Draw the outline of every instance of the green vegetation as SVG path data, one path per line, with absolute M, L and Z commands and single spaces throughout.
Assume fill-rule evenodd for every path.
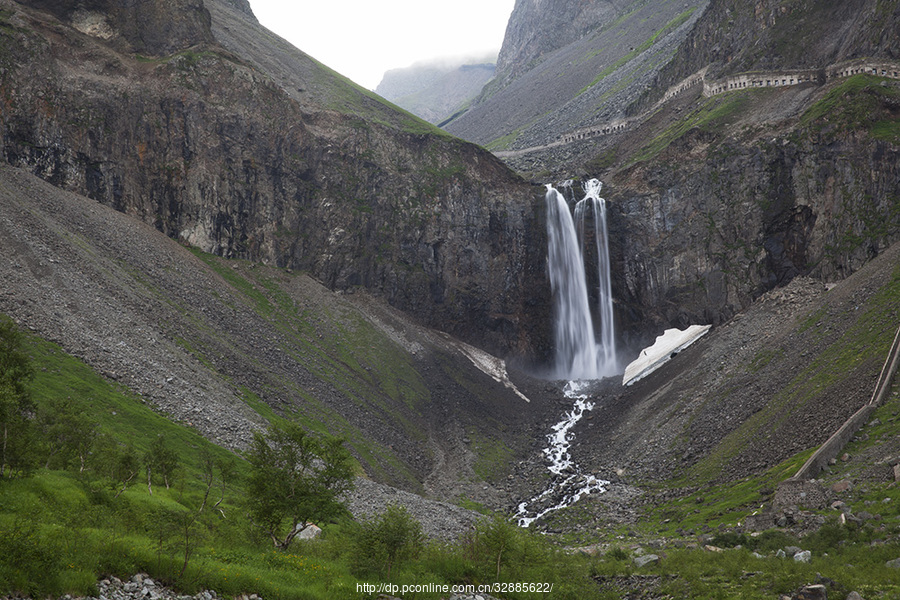
M 707 98 L 700 106 L 681 119 L 675 122 L 636 152 L 628 164 L 651 160 L 666 149 L 671 143 L 680 138 L 689 131 L 696 129 L 709 134 L 714 134 L 746 108 L 754 95 L 767 92 L 764 90 L 749 90 Z
M 0 478 L 26 473 L 30 467 L 31 440 L 32 427 L 29 415 L 33 408 L 27 383 L 33 375 L 29 359 L 22 348 L 22 337 L 14 323 L 5 318 L 0 321 Z
M 356 570 L 360 572 L 368 572 L 375 576 L 382 576 L 390 580 L 392 571 L 397 567 L 419 557 L 425 545 L 425 538 L 420 524 L 402 507 L 391 505 L 381 515 L 362 524 L 356 536 L 353 555 Z
M 249 511 L 252 521 L 282 550 L 288 549 L 295 537 L 313 520 L 333 519 L 342 513 L 343 507 L 337 498 L 351 487 L 353 472 L 351 457 L 339 440 L 334 438 L 322 440 L 312 437 L 296 424 L 287 423 L 271 427 L 267 435 L 255 433 L 253 443 L 247 457 L 252 469 L 248 484 Z
M 485 521 L 459 543 L 424 542 L 417 522 L 395 507 L 362 526 L 352 521 L 332 502 L 338 486 L 328 485 L 322 495 L 303 493 L 302 510 L 280 522 L 280 549 L 273 549 L 267 518 L 273 514 L 292 512 L 279 505 L 246 501 L 266 497 L 268 484 L 279 479 L 277 468 L 292 461 L 268 460 L 267 452 L 300 459 L 297 464 L 309 465 L 310 454 L 336 458 L 299 470 L 310 478 L 330 477 L 317 468 L 323 464 L 337 465 L 337 481 L 347 481 L 347 457 L 337 444 L 284 425 L 256 438 L 249 462 L 209 443 L 194 431 L 157 415 L 139 398 L 111 384 L 54 345 L 21 333 L 4 321 L 4 339 L 14 340 L 3 348 L 3 367 L 14 363 L 35 410 L 25 417 L 36 436 L 48 442 L 33 445 L 27 460 L 30 467 L 6 472 L 0 480 L 0 594 L 21 593 L 37 596 L 96 593 L 95 584 L 103 576 L 127 577 L 139 571 L 188 594 L 211 588 L 226 598 L 254 592 L 267 599 L 375 597 L 358 591 L 357 584 L 389 574 L 391 584 L 477 585 L 496 582 L 498 568 L 503 580 L 555 582 L 554 598 L 584 598 L 593 591 L 588 558 L 568 556 L 541 536 L 534 536 L 501 520 Z M 76 416 L 93 440 L 87 453 L 59 427 L 64 418 L 36 417 L 58 411 Z M 325 530 L 319 541 L 287 540 L 290 524 L 312 517 Z M 281 472 L 277 497 L 290 497 L 280 486 L 299 482 Z M 515 592 L 505 598 L 541 598 L 540 594 Z M 416 598 L 440 598 L 446 593 L 419 593 Z M 308 492 L 322 487 L 297 485 Z
M 880 83 L 890 80 L 872 75 L 858 74 L 846 79 L 832 89 L 819 101 L 808 109 L 801 118 L 801 125 L 821 134 L 828 135 L 842 134 L 858 130 L 867 131 L 872 137 L 896 144 L 900 142 L 900 124 L 897 120 L 895 107 L 900 97 L 900 91 L 893 85 L 884 86 Z

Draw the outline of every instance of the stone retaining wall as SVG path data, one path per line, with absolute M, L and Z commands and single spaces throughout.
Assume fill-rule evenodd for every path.
M 658 106 L 699 84 L 703 84 L 703 95 L 708 97 L 735 90 L 751 88 L 782 87 L 804 84 L 821 85 L 829 81 L 862 73 L 877 76 L 900 79 L 900 64 L 882 61 L 855 61 L 840 63 L 821 69 L 789 70 L 780 71 L 743 73 L 720 80 L 706 80 L 706 67 L 667 89 L 663 97 L 648 113 L 654 112 Z M 589 138 L 616 133 L 629 129 L 633 124 L 642 120 L 644 115 L 628 119 L 620 119 L 594 126 L 578 129 L 560 136 L 555 144 L 565 144 Z

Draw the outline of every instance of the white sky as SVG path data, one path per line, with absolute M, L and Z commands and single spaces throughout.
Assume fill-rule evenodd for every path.
M 261 24 L 286 39 L 301 50 L 368 89 L 375 89 L 387 70 L 405 67 L 423 60 L 461 56 L 475 57 L 499 50 L 515 0 L 250 0 L 251 8 Z

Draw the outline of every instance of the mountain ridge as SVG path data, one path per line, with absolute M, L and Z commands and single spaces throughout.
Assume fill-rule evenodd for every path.
M 144 219 L 169 235 L 221 256 L 250 258 L 286 267 L 308 269 L 332 289 L 366 287 L 423 320 L 499 354 L 546 354 L 546 327 L 528 307 L 547 302 L 541 258 L 540 195 L 489 153 L 451 137 L 332 72 L 264 29 L 237 4 L 208 0 L 204 5 L 215 41 L 149 60 L 96 36 L 85 35 L 47 13 L 30 11 L 25 4 L 3 0 L 6 48 L 0 140 L 4 159 L 62 186 Z M 483 314 L 477 326 L 470 321 L 475 312 Z

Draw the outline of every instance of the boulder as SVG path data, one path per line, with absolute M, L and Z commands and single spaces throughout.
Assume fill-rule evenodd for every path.
M 806 551 L 801 551 L 794 554 L 793 558 L 797 562 L 809 563 L 811 560 L 811 551 L 805 550 Z
M 654 564 L 658 563 L 660 559 L 658 555 L 652 554 L 648 554 L 634 558 L 634 563 L 639 569 L 649 564 Z
M 792 600 L 827 600 L 827 591 L 824 585 L 816 584 L 818 585 L 810 585 L 802 588 L 792 596 Z
M 852 489 L 852 483 L 848 480 L 843 480 L 833 484 L 831 488 L 833 492 L 838 493 L 843 493 L 848 491 Z

